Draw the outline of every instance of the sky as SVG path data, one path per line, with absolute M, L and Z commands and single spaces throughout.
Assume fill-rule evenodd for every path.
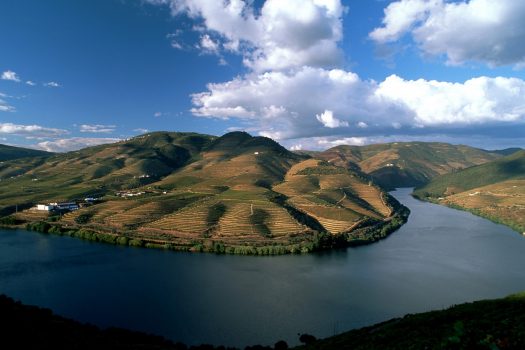
M 271 137 L 290 149 L 320 150 L 342 144 L 359 145 L 384 142 L 411 141 L 439 141 L 491 149 L 525 146 L 525 3 L 521 0 L 346 0 L 97 0 L 81 1 L 59 0 L 0 1 L 0 143 L 60 152 L 121 140 L 152 131 L 190 131 L 214 135 L 240 130 L 256 135 Z

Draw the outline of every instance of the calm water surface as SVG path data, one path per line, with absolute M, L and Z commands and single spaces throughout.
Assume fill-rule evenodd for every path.
M 102 326 L 117 326 L 161 334 L 173 340 L 194 344 L 207 343 L 242 346 L 250 344 L 271 344 L 280 339 L 296 344 L 298 332 L 324 336 L 410 313 L 445 307 L 458 303 L 480 299 L 501 297 L 525 289 L 525 239 L 514 231 L 467 213 L 415 200 L 410 195 L 411 189 L 401 189 L 392 193 L 412 211 L 409 222 L 387 239 L 368 246 L 326 253 L 299 256 L 253 257 L 182 253 L 105 245 L 69 238 L 24 231 L 0 230 L 0 292 L 27 303 L 51 308 L 58 314 Z

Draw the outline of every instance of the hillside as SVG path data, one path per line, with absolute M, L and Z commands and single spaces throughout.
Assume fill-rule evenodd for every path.
M 366 176 L 341 167 L 290 152 L 273 140 L 263 137 L 253 137 L 243 132 L 232 132 L 219 137 L 195 134 L 158 132 L 144 135 L 122 142 L 94 147 L 38 160 L 11 161 L 0 168 L 0 176 L 7 179 L 0 183 L 0 204 L 5 214 L 16 209 L 26 209 L 16 214 L 17 222 L 29 222 L 58 219 L 28 208 L 39 202 L 79 201 L 86 197 L 101 197 L 100 201 L 59 217 L 59 221 L 51 223 L 53 232 L 86 237 L 90 239 L 117 242 L 118 237 L 126 244 L 154 246 L 196 251 L 209 251 L 245 254 L 272 254 L 309 251 L 347 244 L 359 244 L 380 239 L 402 224 L 408 214 L 393 198 L 372 184 Z M 72 233 L 68 231 L 81 229 L 90 233 Z M 40 230 L 46 226 L 29 226 Z
M 117 190 L 137 187 L 157 180 L 183 166 L 199 153 L 202 148 L 215 138 L 211 136 L 189 133 L 174 133 L 158 132 L 135 137 L 129 140 L 107 145 L 91 147 L 77 151 L 53 155 L 46 158 L 24 158 L 0 164 L 0 209 L 16 204 L 23 208 L 40 201 L 62 201 L 89 196 L 99 196 Z
M 511 155 L 522 150 L 522 148 L 518 148 L 514 147 L 515 148 L 509 148 L 498 150 L 492 150 L 487 152 L 489 152 L 499 154 L 505 156 Z
M 321 340 L 314 340 L 313 336 L 304 335 L 299 338 L 308 345 L 293 348 L 298 350 L 319 349 L 323 350 L 366 349 L 396 350 L 415 349 L 491 349 L 514 350 L 522 349 L 525 342 L 525 332 L 522 325 L 525 321 L 525 298 L 523 293 L 501 299 L 480 301 L 458 305 L 445 310 L 414 314 L 359 329 L 353 330 Z M 113 328 L 103 329 L 58 316 L 50 310 L 21 304 L 0 294 L 0 325 L 3 331 L 2 344 L 9 347 L 16 343 L 18 348 L 91 349 L 155 349 L 196 350 L 200 349 L 213 350 L 226 349 L 222 346 L 203 345 L 190 347 L 180 343 L 175 344 L 161 337 L 123 329 Z M 284 350 L 289 348 L 285 342 L 279 341 L 272 347 L 258 345 L 244 348 L 246 350 Z
M 5 145 L 0 144 L 0 162 L 8 160 L 12 160 L 21 158 L 32 157 L 44 157 L 51 156 L 52 153 L 44 151 L 32 149 L 17 147 Z
M 434 201 L 438 203 L 467 210 L 490 219 L 507 225 L 520 232 L 525 232 L 525 149 L 489 163 L 465 169 L 458 172 L 437 177 L 428 184 L 415 190 L 414 195 L 420 199 Z
M 398 142 L 363 146 L 336 146 L 314 156 L 337 165 L 357 169 L 371 176 L 377 184 L 389 189 L 397 187 L 408 187 L 419 186 L 428 182 L 434 177 L 472 166 L 485 163 L 500 158 L 500 154 L 467 146 L 442 143 L 412 142 Z
M 525 297 L 523 293 L 502 299 L 480 301 L 458 305 L 442 311 L 434 311 L 411 315 L 355 330 L 317 341 L 313 341 L 309 345 L 297 347 L 298 350 L 346 350 L 371 350 L 444 349 L 511 349 L 515 350 L 522 349 L 525 342 L 525 331 L 522 325 L 525 320 Z

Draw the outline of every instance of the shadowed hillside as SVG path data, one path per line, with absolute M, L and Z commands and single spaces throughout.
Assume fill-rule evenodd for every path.
M 458 305 L 445 310 L 408 315 L 385 322 L 347 332 L 317 341 L 312 335 L 301 335 L 300 339 L 305 345 L 294 348 L 300 350 L 312 349 L 331 350 L 362 350 L 451 349 L 482 349 L 521 350 L 525 341 L 525 331 L 523 327 L 525 320 L 525 298 L 522 293 L 502 299 L 480 301 Z M 223 346 L 204 345 L 189 347 L 180 343 L 175 344 L 161 337 L 117 328 L 101 329 L 55 315 L 50 310 L 20 304 L 5 296 L 0 295 L 0 324 L 2 337 L 0 341 L 2 345 L 33 349 L 129 349 L 226 350 Z M 285 350 L 289 348 L 284 341 L 277 341 L 274 346 L 248 346 L 244 350 Z
M 433 177 L 497 159 L 502 156 L 496 153 L 461 145 L 454 145 L 443 143 L 409 142 L 390 143 L 362 146 L 337 146 L 314 156 L 317 158 L 322 159 L 338 165 L 353 168 L 357 168 L 373 177 L 374 181 L 385 188 L 412 187 L 428 183 Z

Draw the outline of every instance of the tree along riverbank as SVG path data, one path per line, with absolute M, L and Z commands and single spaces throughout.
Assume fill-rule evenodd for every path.
M 259 245 L 231 243 L 221 239 L 208 238 L 184 240 L 156 239 L 150 239 L 133 230 L 125 231 L 119 231 L 113 228 L 92 227 L 80 223 L 74 226 L 62 224 L 57 216 L 51 216 L 45 220 L 31 221 L 19 220 L 13 215 L 0 218 L 0 227 L 29 230 L 46 234 L 73 237 L 95 242 L 136 247 L 154 248 L 190 252 L 205 252 L 221 254 L 260 255 L 270 255 L 297 254 L 369 244 L 385 238 L 398 229 L 407 221 L 410 210 L 391 196 L 388 196 L 388 203 L 392 210 L 392 214 L 384 220 L 365 218 L 354 225 L 349 231 L 336 234 L 331 234 L 325 231 L 312 230 L 301 235 L 287 237 L 288 241 L 278 242 L 263 242 Z

